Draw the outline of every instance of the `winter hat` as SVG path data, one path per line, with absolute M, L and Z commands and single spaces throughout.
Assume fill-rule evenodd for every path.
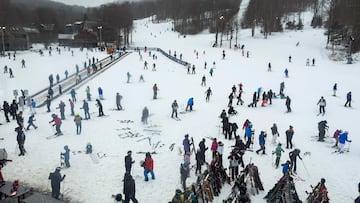
M 293 129 L 293 126 L 291 125 L 288 127 L 291 129 Z
M 129 155 L 133 154 L 132 153 L 132 151 L 130 150 L 126 153 Z
M 185 133 L 185 137 L 188 137 L 190 135 L 186 134 Z
M 68 148 L 67 144 L 66 146 L 65 144 L 64 149 L 67 150 Z
M 176 194 L 179 195 L 183 192 L 179 189 L 176 189 Z
M 61 169 L 61 167 L 56 167 L 56 171 L 60 171 Z
M 323 178 L 321 178 L 321 183 L 324 184 L 326 180 Z

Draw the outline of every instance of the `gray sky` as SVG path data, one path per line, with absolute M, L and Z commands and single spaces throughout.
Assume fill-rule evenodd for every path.
M 108 3 L 116 2 L 118 0 L 51 0 L 54 1 L 59 2 L 70 5 L 78 5 L 88 7 L 93 7 Z M 120 0 L 120 2 L 122 1 L 126 1 L 124 0 Z

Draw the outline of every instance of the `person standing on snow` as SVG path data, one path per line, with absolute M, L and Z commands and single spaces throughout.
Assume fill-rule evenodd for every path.
M 286 144 L 287 142 L 286 147 L 288 149 L 290 145 L 290 149 L 292 149 L 293 145 L 292 143 L 292 139 L 294 134 L 293 126 L 290 125 L 288 131 L 287 129 L 285 133 L 286 135 Z
M 127 157 L 126 155 L 124 159 L 125 161 L 125 165 L 126 173 L 132 174 L 131 173 L 132 164 L 136 162 L 134 160 L 133 162 L 131 155 L 132 155 L 132 151 L 130 149 L 127 153 Z
M 287 68 L 286 67 L 284 73 L 286 78 L 288 78 L 289 75 L 288 74 L 289 72 Z
M 153 85 L 153 99 L 157 99 L 157 93 L 159 89 L 156 83 Z
M 345 98 L 347 98 L 346 102 L 344 106 L 347 107 L 347 104 L 350 108 L 351 106 L 352 95 L 351 91 L 347 93 L 347 97 Z
M 297 163 L 296 164 L 297 158 L 298 156 L 301 161 L 302 159 L 300 155 L 300 151 L 301 153 L 300 149 L 294 149 L 293 151 L 289 152 L 289 156 L 291 163 L 290 167 L 293 172 L 296 173 Z
M 181 183 L 183 187 L 184 192 L 186 189 L 186 180 L 189 176 L 190 171 L 189 164 L 186 162 L 185 162 L 181 164 L 180 167 Z
M 73 102 L 76 102 L 76 94 L 75 89 L 72 89 L 70 92 L 72 99 Z
M 61 136 L 59 135 L 63 135 L 60 128 L 62 123 L 61 119 L 55 114 L 52 114 L 52 118 L 54 118 L 50 121 L 48 122 L 51 123 L 53 122 L 54 123 L 53 126 L 55 126 L 56 130 L 56 133 L 53 135 Z
M 123 109 L 121 105 L 121 101 L 122 97 L 117 91 L 116 96 L 116 105 L 118 110 L 122 110 Z
M 319 141 L 323 142 L 324 140 L 325 135 L 325 131 L 328 129 L 327 122 L 326 120 L 322 120 L 324 121 L 320 121 L 318 124 L 319 136 L 318 142 Z
M 201 154 L 202 161 L 201 159 L 201 165 L 206 162 L 205 155 L 206 150 L 208 150 L 208 147 L 205 146 L 205 138 L 203 138 L 201 142 L 200 140 L 199 147 Z
M 213 140 L 210 150 L 211 148 L 212 154 L 212 158 L 214 159 L 217 152 L 218 146 L 217 139 L 215 138 L 213 138 Z
M 153 181 L 155 178 L 155 176 L 153 170 L 154 166 L 154 162 L 152 158 L 150 153 L 148 152 L 147 151 L 146 156 L 144 163 L 144 177 L 145 181 L 146 181 L 150 180 L 148 178 L 148 173 L 150 173 Z
M 178 118 L 177 114 L 178 115 L 177 111 L 178 107 L 177 101 L 175 99 L 171 106 L 172 107 L 172 111 L 171 118 L 173 118 L 175 114 L 175 118 Z
M 144 123 L 142 124 L 146 124 L 149 122 L 147 122 L 149 115 L 149 111 L 147 107 L 144 107 L 143 112 L 142 110 L 142 114 L 141 121 Z
M 319 104 L 319 114 L 323 114 L 324 116 L 325 112 L 326 101 L 322 95 L 317 104 L 318 106 Z
M 25 150 L 24 145 L 26 137 L 22 129 L 22 127 L 18 127 L 16 128 L 15 129 L 16 133 L 17 131 L 17 141 L 20 153 L 18 156 L 24 156 L 25 154 Z
M 128 72 L 127 73 L 127 83 L 130 83 L 131 74 Z
M 71 116 L 74 116 L 74 103 L 71 99 L 68 100 L 70 104 L 71 113 Z
M 79 135 L 81 134 L 82 126 L 82 117 L 78 114 L 76 114 L 74 118 L 74 120 L 76 127 L 76 134 Z
M 98 114 L 99 117 L 104 116 L 103 108 L 102 104 L 99 99 L 96 99 L 97 104 L 96 104 L 98 107 L 99 116 Z
M 61 176 L 60 171 L 61 168 L 59 167 L 57 167 L 55 171 L 56 172 L 50 173 L 50 174 L 48 179 L 51 180 L 52 196 L 52 197 L 56 199 L 61 199 L 59 198 L 60 192 L 60 185 L 61 181 L 63 181 L 66 176 L 66 175 Z
M 281 157 L 281 153 L 284 152 L 285 152 L 281 146 L 281 143 L 279 143 L 276 148 L 275 151 L 274 151 L 271 153 L 276 155 L 275 165 L 277 169 L 279 166 L 280 159 Z
M 89 106 L 87 101 L 85 100 L 83 100 L 83 105 L 81 109 L 85 110 L 84 111 L 85 119 L 86 120 L 90 119 Z
M 206 86 L 206 78 L 204 74 L 202 78 L 201 86 Z
M 103 95 L 103 91 L 101 87 L 98 87 L 98 91 L 99 99 L 102 100 L 104 99 Z
M 189 151 L 190 153 L 190 145 L 193 143 L 190 143 L 189 136 L 190 135 L 186 134 L 184 140 L 183 139 L 183 144 L 184 154 L 188 153 Z
M 66 168 L 69 168 L 70 166 L 70 161 L 69 163 L 70 157 L 70 150 L 66 144 L 64 147 L 65 152 L 60 154 L 64 157 L 64 159 Z
M 336 82 L 333 86 L 333 96 L 336 96 L 337 87 L 337 83 Z
M 342 133 L 339 135 L 339 153 L 344 153 L 344 148 L 346 140 L 348 142 L 353 142 L 350 140 L 348 140 L 348 132 L 346 131 Z
M 35 120 L 34 116 L 36 115 L 32 114 L 31 114 L 28 119 L 28 125 L 26 129 L 27 130 L 29 130 L 30 126 L 33 126 L 36 130 L 37 128 L 37 126 L 33 123 Z
M 282 168 L 282 172 L 284 176 L 288 174 L 289 174 L 290 170 L 291 172 L 290 163 L 291 163 L 288 159 L 285 163 L 281 164 Z
M 130 200 L 134 203 L 138 203 L 138 201 L 135 197 L 136 188 L 135 187 L 135 182 L 133 178 L 130 173 L 125 173 L 124 180 L 123 192 L 125 196 L 125 202 L 128 203 L 130 202 Z
M 272 127 L 271 126 L 272 137 L 273 135 L 272 140 L 272 144 L 276 145 L 274 144 L 276 144 L 276 140 L 278 136 L 279 138 L 279 133 L 277 127 L 278 126 L 274 123 Z
M 287 113 L 291 112 L 291 105 L 290 107 L 291 103 L 291 100 L 289 96 L 287 96 L 286 99 L 285 104 L 287 108 Z
M 87 86 L 85 91 L 86 91 L 87 100 L 90 101 L 91 101 L 91 97 L 90 88 L 91 87 Z
M 61 120 L 65 120 L 65 113 L 64 115 L 65 109 L 65 103 L 62 101 L 60 101 L 59 106 L 58 105 L 57 109 L 60 109 L 61 119 Z
M 259 148 L 256 152 L 258 155 L 261 150 L 262 152 L 262 154 L 266 154 L 265 151 L 265 139 L 267 135 L 265 135 L 267 134 L 263 131 L 262 130 L 259 136 L 259 140 L 260 150 Z
M 192 97 L 188 99 L 187 105 L 185 111 L 188 111 L 188 107 L 190 111 L 190 112 L 194 109 L 192 109 L 194 102 L 194 101 L 193 97 Z
M 211 94 L 212 96 L 212 91 L 210 87 L 205 91 L 206 97 L 206 101 L 209 102 L 210 98 Z

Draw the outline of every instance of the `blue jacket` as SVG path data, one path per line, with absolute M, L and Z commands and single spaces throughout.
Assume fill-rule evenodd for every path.
M 98 88 L 98 93 L 99 95 L 103 95 L 103 91 L 102 88 Z
M 350 142 L 352 141 L 348 140 L 348 132 L 345 132 L 339 135 L 339 143 L 344 144 L 345 144 L 345 141 Z
M 65 148 L 65 153 L 63 153 L 65 160 L 67 160 L 67 162 L 70 158 L 70 150 L 68 147 L 66 150 Z
M 348 93 L 347 96 L 347 100 L 350 101 L 351 101 L 352 97 L 351 93 Z
M 251 129 L 248 125 L 245 130 L 245 135 L 247 138 L 251 138 L 252 134 Z
M 282 166 L 282 171 L 284 175 L 288 173 L 290 168 L 288 163 L 285 163 L 280 165 Z
M 265 138 L 264 133 L 261 133 L 259 136 L 259 145 L 263 147 L 264 145 L 265 147 Z
M 189 105 L 193 105 L 194 103 L 193 98 L 189 98 L 188 102 L 186 103 Z
M 183 140 L 183 145 L 185 153 L 186 152 L 190 152 L 190 142 L 188 138 L 186 138 Z

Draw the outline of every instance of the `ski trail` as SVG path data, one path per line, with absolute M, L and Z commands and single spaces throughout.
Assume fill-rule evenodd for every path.
M 239 9 L 237 21 L 239 22 L 240 25 L 241 23 L 241 22 L 243 19 L 243 17 L 249 4 L 249 2 L 252 0 L 242 0 L 240 4 Z

